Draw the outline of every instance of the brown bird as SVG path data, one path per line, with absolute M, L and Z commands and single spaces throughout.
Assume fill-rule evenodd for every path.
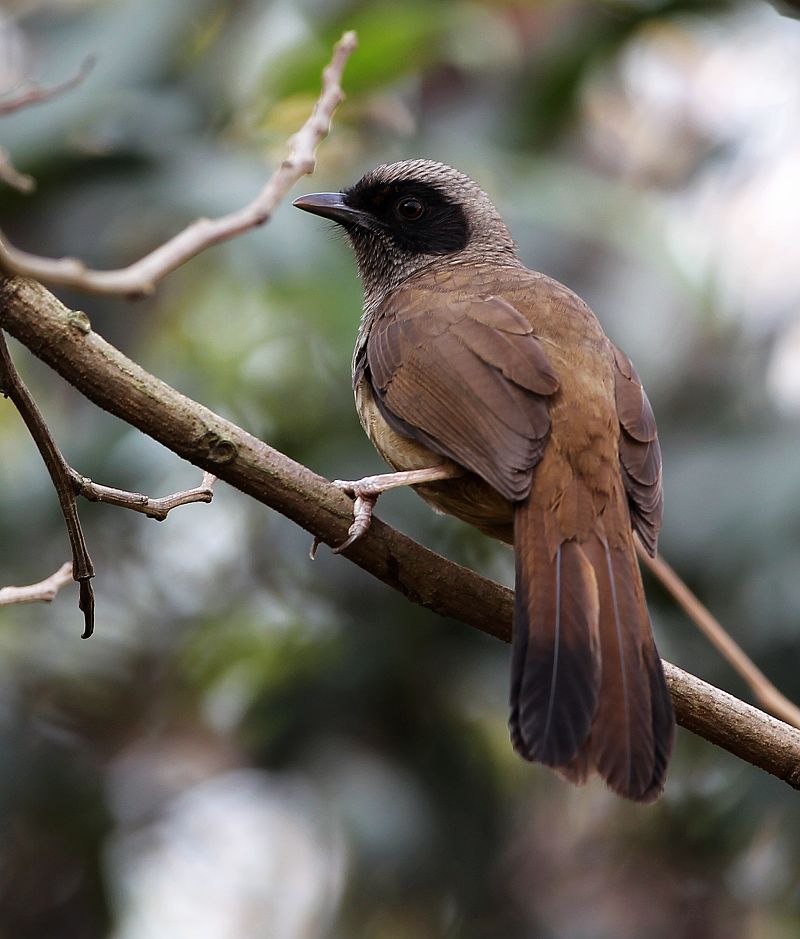
M 486 194 L 467 176 L 439 162 L 413 160 L 377 167 L 347 191 L 302 196 L 293 205 L 341 224 L 353 247 L 364 289 L 364 308 L 353 358 L 353 382 L 359 418 L 372 443 L 396 472 L 338 484 L 356 498 L 354 522 L 343 548 L 365 532 L 377 494 L 398 485 L 411 485 L 426 502 L 514 546 L 516 563 L 510 726 L 512 744 L 522 757 L 554 767 L 573 782 L 582 782 L 593 769 L 620 795 L 641 802 L 656 800 L 663 788 L 674 735 L 674 712 L 652 633 L 633 541 L 633 530 L 654 555 L 662 516 L 661 456 L 653 413 L 633 365 L 608 339 L 590 308 L 567 287 L 522 265 L 510 232 Z

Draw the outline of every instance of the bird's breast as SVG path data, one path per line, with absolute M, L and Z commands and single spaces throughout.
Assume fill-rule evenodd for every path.
M 360 422 L 369 439 L 385 461 L 397 471 L 403 471 L 427 468 L 441 463 L 443 458 L 416 440 L 403 436 L 394 431 L 383 417 L 376 402 L 368 381 L 362 377 L 355 386 L 355 403 Z

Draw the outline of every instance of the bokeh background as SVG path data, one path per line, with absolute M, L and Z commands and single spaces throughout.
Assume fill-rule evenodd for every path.
M 180 508 L 163 524 L 110 507 L 84 504 L 82 516 L 97 569 L 98 632 L 83 643 L 74 587 L 51 604 L 0 609 L 0 936 L 16 939 L 315 939 L 539 939 L 795 939 L 800 933 L 800 797 L 788 787 L 682 730 L 665 796 L 653 807 L 626 805 L 594 782 L 579 790 L 513 757 L 506 732 L 507 647 L 411 605 L 326 549 L 310 564 L 306 534 L 220 483 L 213 504 Z M 191 219 L 243 205 L 258 189 L 313 103 L 332 43 L 345 27 L 359 30 L 361 45 L 346 73 L 347 99 L 320 154 L 318 172 L 294 193 L 340 187 L 377 163 L 421 155 L 451 162 L 477 178 L 496 200 L 529 263 L 577 289 L 636 363 L 656 409 L 664 452 L 667 500 L 661 551 L 786 694 L 800 700 L 800 23 L 762 0 L 617 0 L 613 2 L 365 2 L 338 0 L 23 0 L 4 4 L 0 26 L 0 89 L 13 90 L 22 80 L 61 81 L 92 53 L 98 64 L 78 90 L 0 121 L 0 135 L 18 167 L 38 179 L 35 195 L 0 189 L 2 227 L 19 246 L 49 255 L 77 254 L 96 266 L 117 266 L 143 254 Z M 136 303 L 58 292 L 65 302 L 89 312 L 95 328 L 154 373 L 331 479 L 380 471 L 381 463 L 357 425 L 348 368 L 361 300 L 352 260 L 340 236 L 286 204 L 267 227 L 207 252 L 169 277 L 152 299 Z M 200 472 L 94 407 L 14 343 L 18 361 L 70 462 L 98 482 L 159 495 L 198 484 Z M 68 559 L 67 541 L 49 480 L 12 406 L 0 406 L 0 584 L 36 582 Z M 511 553 L 400 491 L 381 500 L 379 515 L 430 546 L 509 583 Z M 647 582 L 658 642 L 665 657 L 744 697 L 746 690 L 657 586 Z

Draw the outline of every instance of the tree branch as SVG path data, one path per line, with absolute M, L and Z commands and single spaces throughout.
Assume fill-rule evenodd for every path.
M 637 540 L 637 552 L 641 560 L 668 591 L 705 636 L 749 686 L 757 701 L 768 711 L 787 723 L 800 729 L 800 708 L 782 694 L 746 654 L 717 620 L 678 576 L 668 563 L 660 557 L 651 558 Z
M 9 586 L 0 588 L 0 606 L 36 602 L 51 602 L 61 588 L 73 580 L 73 567 L 72 562 L 66 562 L 57 571 L 44 580 L 35 584 L 23 586 Z
M 159 521 L 165 520 L 171 510 L 180 506 L 198 502 L 209 503 L 213 500 L 213 485 L 217 478 L 212 473 L 204 472 L 200 486 L 159 498 L 152 498 L 140 493 L 126 491 L 98 484 L 78 473 L 70 467 L 69 472 L 75 493 L 90 501 L 109 504 L 139 512 Z
M 92 331 L 86 315 L 69 310 L 39 284 L 13 277 L 0 283 L 0 328 L 6 329 L 90 400 L 160 442 L 169 449 L 281 513 L 330 546 L 341 543 L 352 520 L 352 501 L 327 481 L 145 371 Z M 347 550 L 344 556 L 418 604 L 466 623 L 507 642 L 510 638 L 513 598 L 512 591 L 433 553 L 375 518 L 366 536 Z M 681 725 L 800 789 L 800 732 L 677 668 L 664 663 Z
M 136 511 L 162 522 L 174 508 L 198 502 L 209 503 L 213 500 L 213 487 L 216 477 L 205 471 L 200 486 L 159 498 L 152 498 L 145 495 L 100 485 L 81 475 L 67 465 L 67 471 L 75 493 L 90 501 L 104 503 Z M 0 588 L 0 606 L 40 601 L 49 602 L 53 600 L 61 587 L 73 579 L 73 562 L 66 562 L 58 571 L 39 583 L 25 586 L 9 586 Z M 85 632 L 83 638 L 89 638 Z
M 52 259 L 40 257 L 15 248 L 0 233 L 0 267 L 11 273 L 33 277 L 43 282 L 68 286 L 92 292 L 138 296 L 151 293 L 162 278 L 210 246 L 232 238 L 266 222 L 287 192 L 301 177 L 314 172 L 316 148 L 329 132 L 333 114 L 344 97 L 340 83 L 347 60 L 357 47 L 356 35 L 353 31 L 344 33 L 336 46 L 330 64 L 324 69 L 321 94 L 305 124 L 289 141 L 289 153 L 257 196 L 245 207 L 215 219 L 199 219 L 141 259 L 124 268 L 107 271 L 90 270 L 77 258 Z
M 26 83 L 26 87 L 14 96 L 0 100 L 0 116 L 4 116 L 27 107 L 31 105 L 48 101 L 71 90 L 79 85 L 86 77 L 94 66 L 96 61 L 95 56 L 89 55 L 82 63 L 75 75 L 63 82 L 49 86 L 44 86 L 31 82 Z
M 35 190 L 36 184 L 34 178 L 17 170 L 13 163 L 10 155 L 8 151 L 5 147 L 0 146 L 0 181 L 13 188 L 21 192 L 28 194 Z
M 16 369 L 11 358 L 3 333 L 0 329 L 0 391 L 11 400 L 17 409 L 41 455 L 55 488 L 67 530 L 73 557 L 72 565 L 73 577 L 79 584 L 79 607 L 84 615 L 84 627 L 83 638 L 90 638 L 94 628 L 94 597 L 91 580 L 94 576 L 93 566 L 85 541 L 79 517 L 68 464 L 54 440 L 43 416 Z

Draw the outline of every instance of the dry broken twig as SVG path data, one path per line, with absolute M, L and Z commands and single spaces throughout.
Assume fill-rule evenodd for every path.
M 0 266 L 9 272 L 31 277 L 47 283 L 65 285 L 92 292 L 134 296 L 150 294 L 162 278 L 210 246 L 232 238 L 266 222 L 289 189 L 303 176 L 314 172 L 317 147 L 328 134 L 334 112 L 344 97 L 340 82 L 347 61 L 358 45 L 355 32 L 346 32 L 335 47 L 332 59 L 323 72 L 322 91 L 306 124 L 289 140 L 289 152 L 258 195 L 247 206 L 215 219 L 199 219 L 141 259 L 124 268 L 107 271 L 90 270 L 77 258 L 49 259 L 28 253 L 13 246 L 0 234 Z
M 326 544 L 335 545 L 342 541 L 352 520 L 352 501 L 328 482 L 145 371 L 87 327 L 85 316 L 76 316 L 39 284 L 16 278 L 0 281 L 0 324 L 90 400 L 145 433 L 180 456 L 205 469 L 291 519 Z M 365 538 L 348 548 L 345 557 L 415 602 L 509 642 L 513 604 L 512 591 L 433 553 L 375 518 Z M 800 731 L 731 696 L 672 665 L 664 663 L 680 724 L 800 790 Z
M 746 654 L 675 572 L 669 564 L 660 557 L 651 558 L 637 541 L 637 550 L 641 560 L 673 597 L 706 637 L 745 681 L 762 707 L 787 723 L 800 729 L 800 708 L 782 694 Z
M 165 520 L 170 511 L 177 507 L 193 503 L 210 503 L 213 498 L 213 487 L 216 477 L 208 472 L 204 472 L 200 486 L 159 498 L 152 498 L 140 493 L 135 493 L 101 485 L 82 475 L 70 467 L 70 475 L 76 493 L 89 501 L 104 503 L 139 512 L 159 521 Z
M 23 586 L 9 586 L 0 588 L 0 606 L 37 602 L 51 602 L 61 588 L 73 580 L 73 567 L 72 562 L 65 562 L 59 569 L 47 578 L 35 584 Z
M 16 94 L 6 96 L 0 100 L 0 116 L 8 115 L 31 105 L 48 101 L 77 87 L 87 76 L 94 66 L 96 61 L 95 56 L 91 55 L 86 57 L 76 73 L 70 78 L 58 84 L 47 86 L 32 82 L 26 82 L 21 91 L 17 90 Z

